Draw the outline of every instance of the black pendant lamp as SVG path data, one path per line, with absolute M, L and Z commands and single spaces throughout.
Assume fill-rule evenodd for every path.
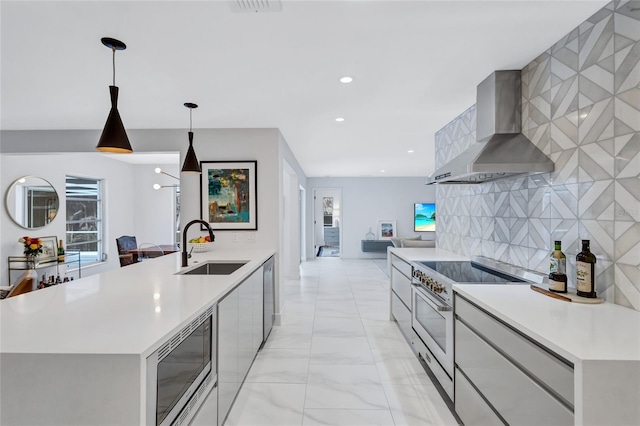
M 97 150 L 104 152 L 119 153 L 131 153 L 133 152 L 119 113 L 117 107 L 118 93 L 119 89 L 115 84 L 115 54 L 116 50 L 126 50 L 126 45 L 122 42 L 112 38 L 101 38 L 102 44 L 111 49 L 113 53 L 113 85 L 109 86 L 111 102 L 111 108 L 106 122 L 97 146 Z
M 189 143 L 189 147 L 185 159 L 181 172 L 184 173 L 201 173 L 201 169 L 193 147 L 192 117 L 192 110 L 198 107 L 198 105 L 193 103 L 185 103 L 184 106 L 189 108 L 190 120 L 190 125 L 188 135 Z

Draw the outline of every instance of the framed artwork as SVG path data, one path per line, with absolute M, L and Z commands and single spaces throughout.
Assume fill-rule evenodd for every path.
M 436 207 L 435 203 L 414 203 L 414 232 L 434 232 L 436 229 Z
M 57 258 L 58 242 L 57 237 L 53 236 L 49 236 L 45 237 L 40 237 L 42 241 L 42 253 L 40 256 L 41 261 L 45 261 L 49 258 Z
M 209 223 L 213 230 L 257 230 L 257 161 L 241 161 L 237 162 L 221 161 L 200 161 L 202 171 L 201 180 L 201 218 Z
M 378 220 L 378 239 L 383 240 L 388 240 L 392 238 L 397 237 L 396 226 L 396 220 Z

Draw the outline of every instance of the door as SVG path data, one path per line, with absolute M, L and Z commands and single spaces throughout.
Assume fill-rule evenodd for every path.
M 342 192 L 340 188 L 325 188 L 321 189 L 314 189 L 314 250 L 317 256 L 321 246 L 330 246 L 339 248 L 341 245 L 342 229 L 341 227 L 343 214 L 342 207 Z

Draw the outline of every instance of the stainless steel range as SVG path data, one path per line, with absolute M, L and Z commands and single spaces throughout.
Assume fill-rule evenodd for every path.
M 453 345 L 453 284 L 508 284 L 542 282 L 545 276 L 490 259 L 478 256 L 469 261 L 420 261 L 412 262 L 412 326 L 428 350 L 424 355 L 427 359 L 423 359 L 450 398 L 453 399 L 453 372 L 454 368 Z M 427 357 L 434 356 L 437 364 Z

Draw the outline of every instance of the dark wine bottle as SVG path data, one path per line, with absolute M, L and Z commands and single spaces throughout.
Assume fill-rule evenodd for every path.
M 596 258 L 594 254 L 590 252 L 590 240 L 582 240 L 582 250 L 576 257 L 576 279 L 577 295 L 579 296 L 591 298 L 596 298 Z

